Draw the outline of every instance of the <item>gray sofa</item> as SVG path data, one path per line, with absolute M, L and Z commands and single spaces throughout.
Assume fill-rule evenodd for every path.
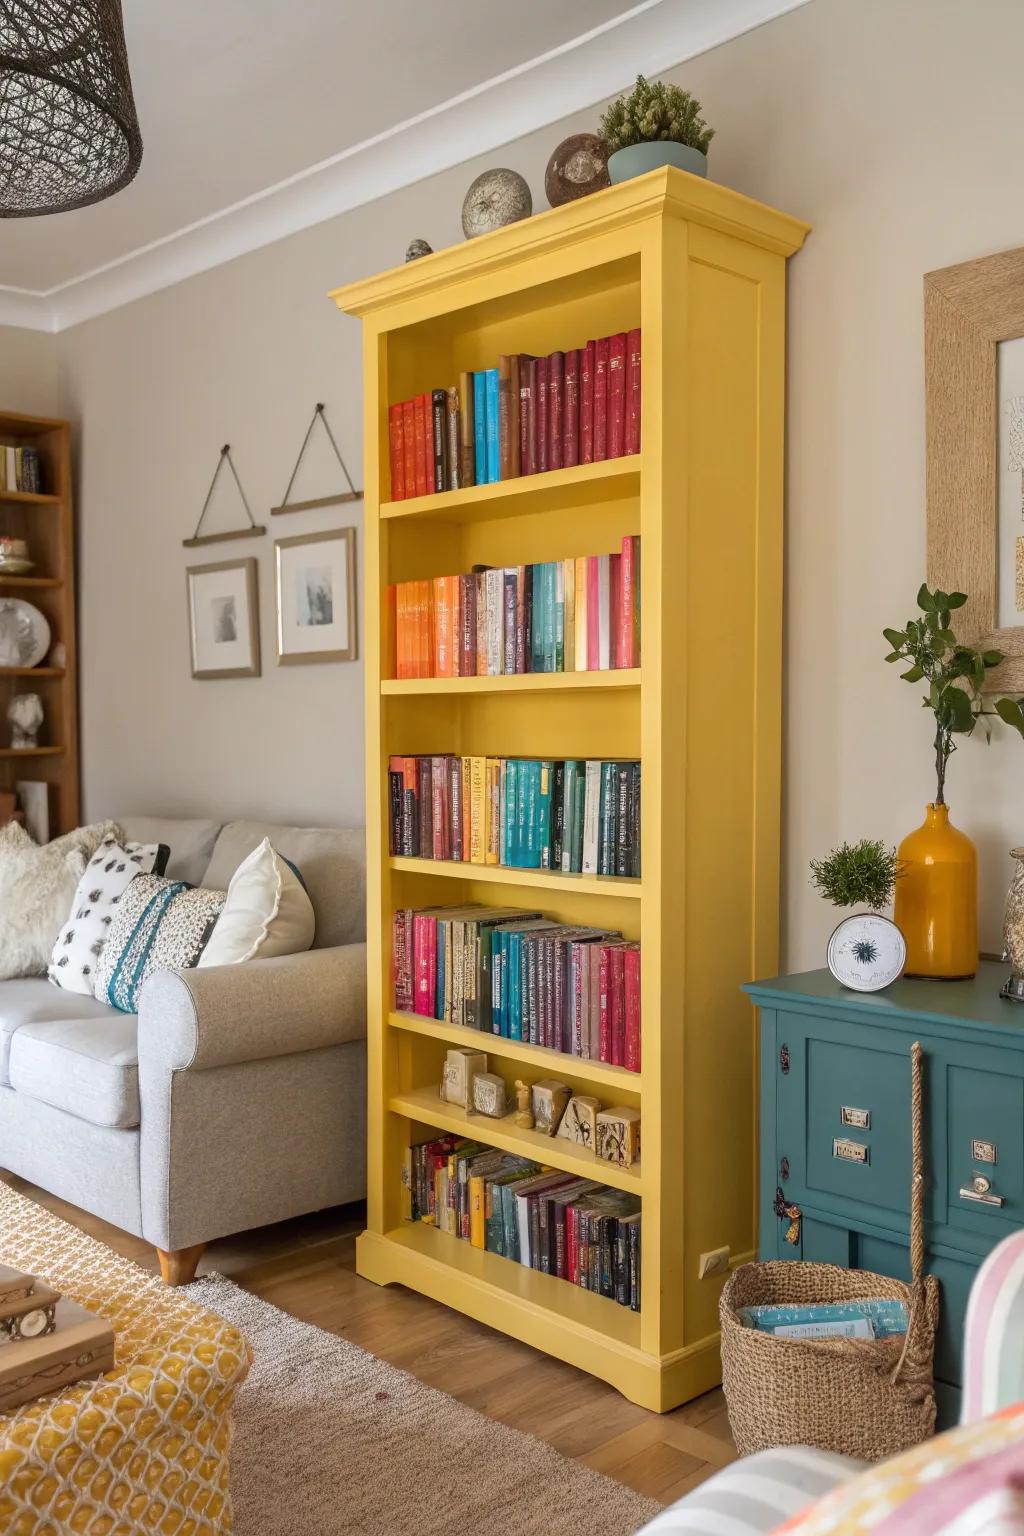
M 355 829 L 309 830 L 243 822 L 177 821 L 128 817 L 120 822 L 127 838 L 169 844 L 168 876 L 223 890 L 240 861 L 265 837 L 300 870 L 317 914 L 315 946 L 308 953 L 229 966 L 158 972 L 144 986 L 138 1016 L 121 1014 L 98 1001 L 63 991 L 42 977 L 0 982 L 0 1166 L 156 1246 L 167 1282 L 191 1280 L 204 1245 L 214 1238 L 363 1197 L 365 1190 L 365 1038 L 366 1014 L 363 832 Z

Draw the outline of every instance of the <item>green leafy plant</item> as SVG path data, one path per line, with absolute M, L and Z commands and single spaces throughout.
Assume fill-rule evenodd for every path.
M 890 901 L 901 867 L 895 847 L 886 848 L 881 841 L 862 840 L 854 844 L 843 843 L 823 860 L 810 860 L 811 882 L 823 897 L 837 906 L 865 906 L 878 911 Z
M 662 82 L 650 82 L 639 74 L 635 86 L 628 96 L 619 98 L 608 107 L 601 120 L 600 131 L 611 152 L 639 144 L 659 141 L 676 142 L 706 153 L 714 132 L 701 117 L 701 103 L 682 88 Z
M 1024 738 L 1024 699 L 1001 698 L 995 702 L 995 711 L 1002 720 Z
M 934 749 L 937 787 L 934 804 L 945 805 L 944 790 L 948 760 L 956 748 L 955 735 L 971 735 L 980 712 L 980 692 L 987 669 L 999 665 L 1003 654 L 995 650 L 981 651 L 959 643 L 951 626 L 952 612 L 968 602 L 965 593 L 932 591 L 923 583 L 916 598 L 921 617 L 909 620 L 902 630 L 887 628 L 882 631 L 892 650 L 885 658 L 888 663 L 907 662 L 910 666 L 900 677 L 909 683 L 927 682 L 922 706 L 932 711 L 935 721 Z

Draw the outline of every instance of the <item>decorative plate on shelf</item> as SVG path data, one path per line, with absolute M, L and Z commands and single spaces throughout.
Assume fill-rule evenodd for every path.
M 31 559 L 16 557 L 5 558 L 0 557 L 0 575 L 7 575 L 18 576 L 25 575 L 34 568 L 35 562 Z
M 51 637 L 50 627 L 44 615 L 32 604 L 21 599 L 7 598 L 0 600 L 0 667 L 35 667 L 43 660 L 49 649 Z
M 905 940 L 900 930 L 888 919 L 873 913 L 860 913 L 846 918 L 835 929 L 828 943 L 827 961 L 830 971 L 840 984 L 855 991 L 872 992 L 885 988 L 901 975 L 905 966 L 907 953 Z

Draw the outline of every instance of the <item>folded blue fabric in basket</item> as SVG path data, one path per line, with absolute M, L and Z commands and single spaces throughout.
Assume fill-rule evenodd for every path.
M 799 1336 L 789 1330 L 799 1328 L 804 1337 L 825 1337 L 838 1335 L 883 1338 L 905 1334 L 908 1327 L 908 1314 L 904 1304 L 896 1299 L 866 1298 L 842 1302 L 800 1305 L 763 1305 L 739 1308 L 736 1313 L 742 1324 L 770 1334 L 784 1327 L 790 1337 Z M 841 1325 L 862 1325 L 866 1322 L 868 1329 Z

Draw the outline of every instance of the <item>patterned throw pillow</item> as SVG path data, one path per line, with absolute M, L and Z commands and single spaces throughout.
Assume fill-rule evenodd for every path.
M 862 1473 L 778 1528 L 775 1536 L 866 1536 L 875 1532 L 889 1536 L 990 1536 L 1024 1530 L 1024 1404 L 1017 1404 L 985 1419 L 950 1430 Z
M 227 893 L 192 887 L 151 874 L 139 874 L 131 881 L 119 902 L 95 973 L 95 997 L 124 1012 L 137 1012 L 139 992 L 147 978 L 157 970 L 195 967 L 224 905 Z
M 92 997 L 94 974 L 118 905 L 126 888 L 138 873 L 151 873 L 162 875 L 169 856 L 169 848 L 163 844 L 121 843 L 111 835 L 103 840 L 90 860 L 78 885 L 69 915 L 56 940 L 48 968 L 49 980 L 65 990 Z

